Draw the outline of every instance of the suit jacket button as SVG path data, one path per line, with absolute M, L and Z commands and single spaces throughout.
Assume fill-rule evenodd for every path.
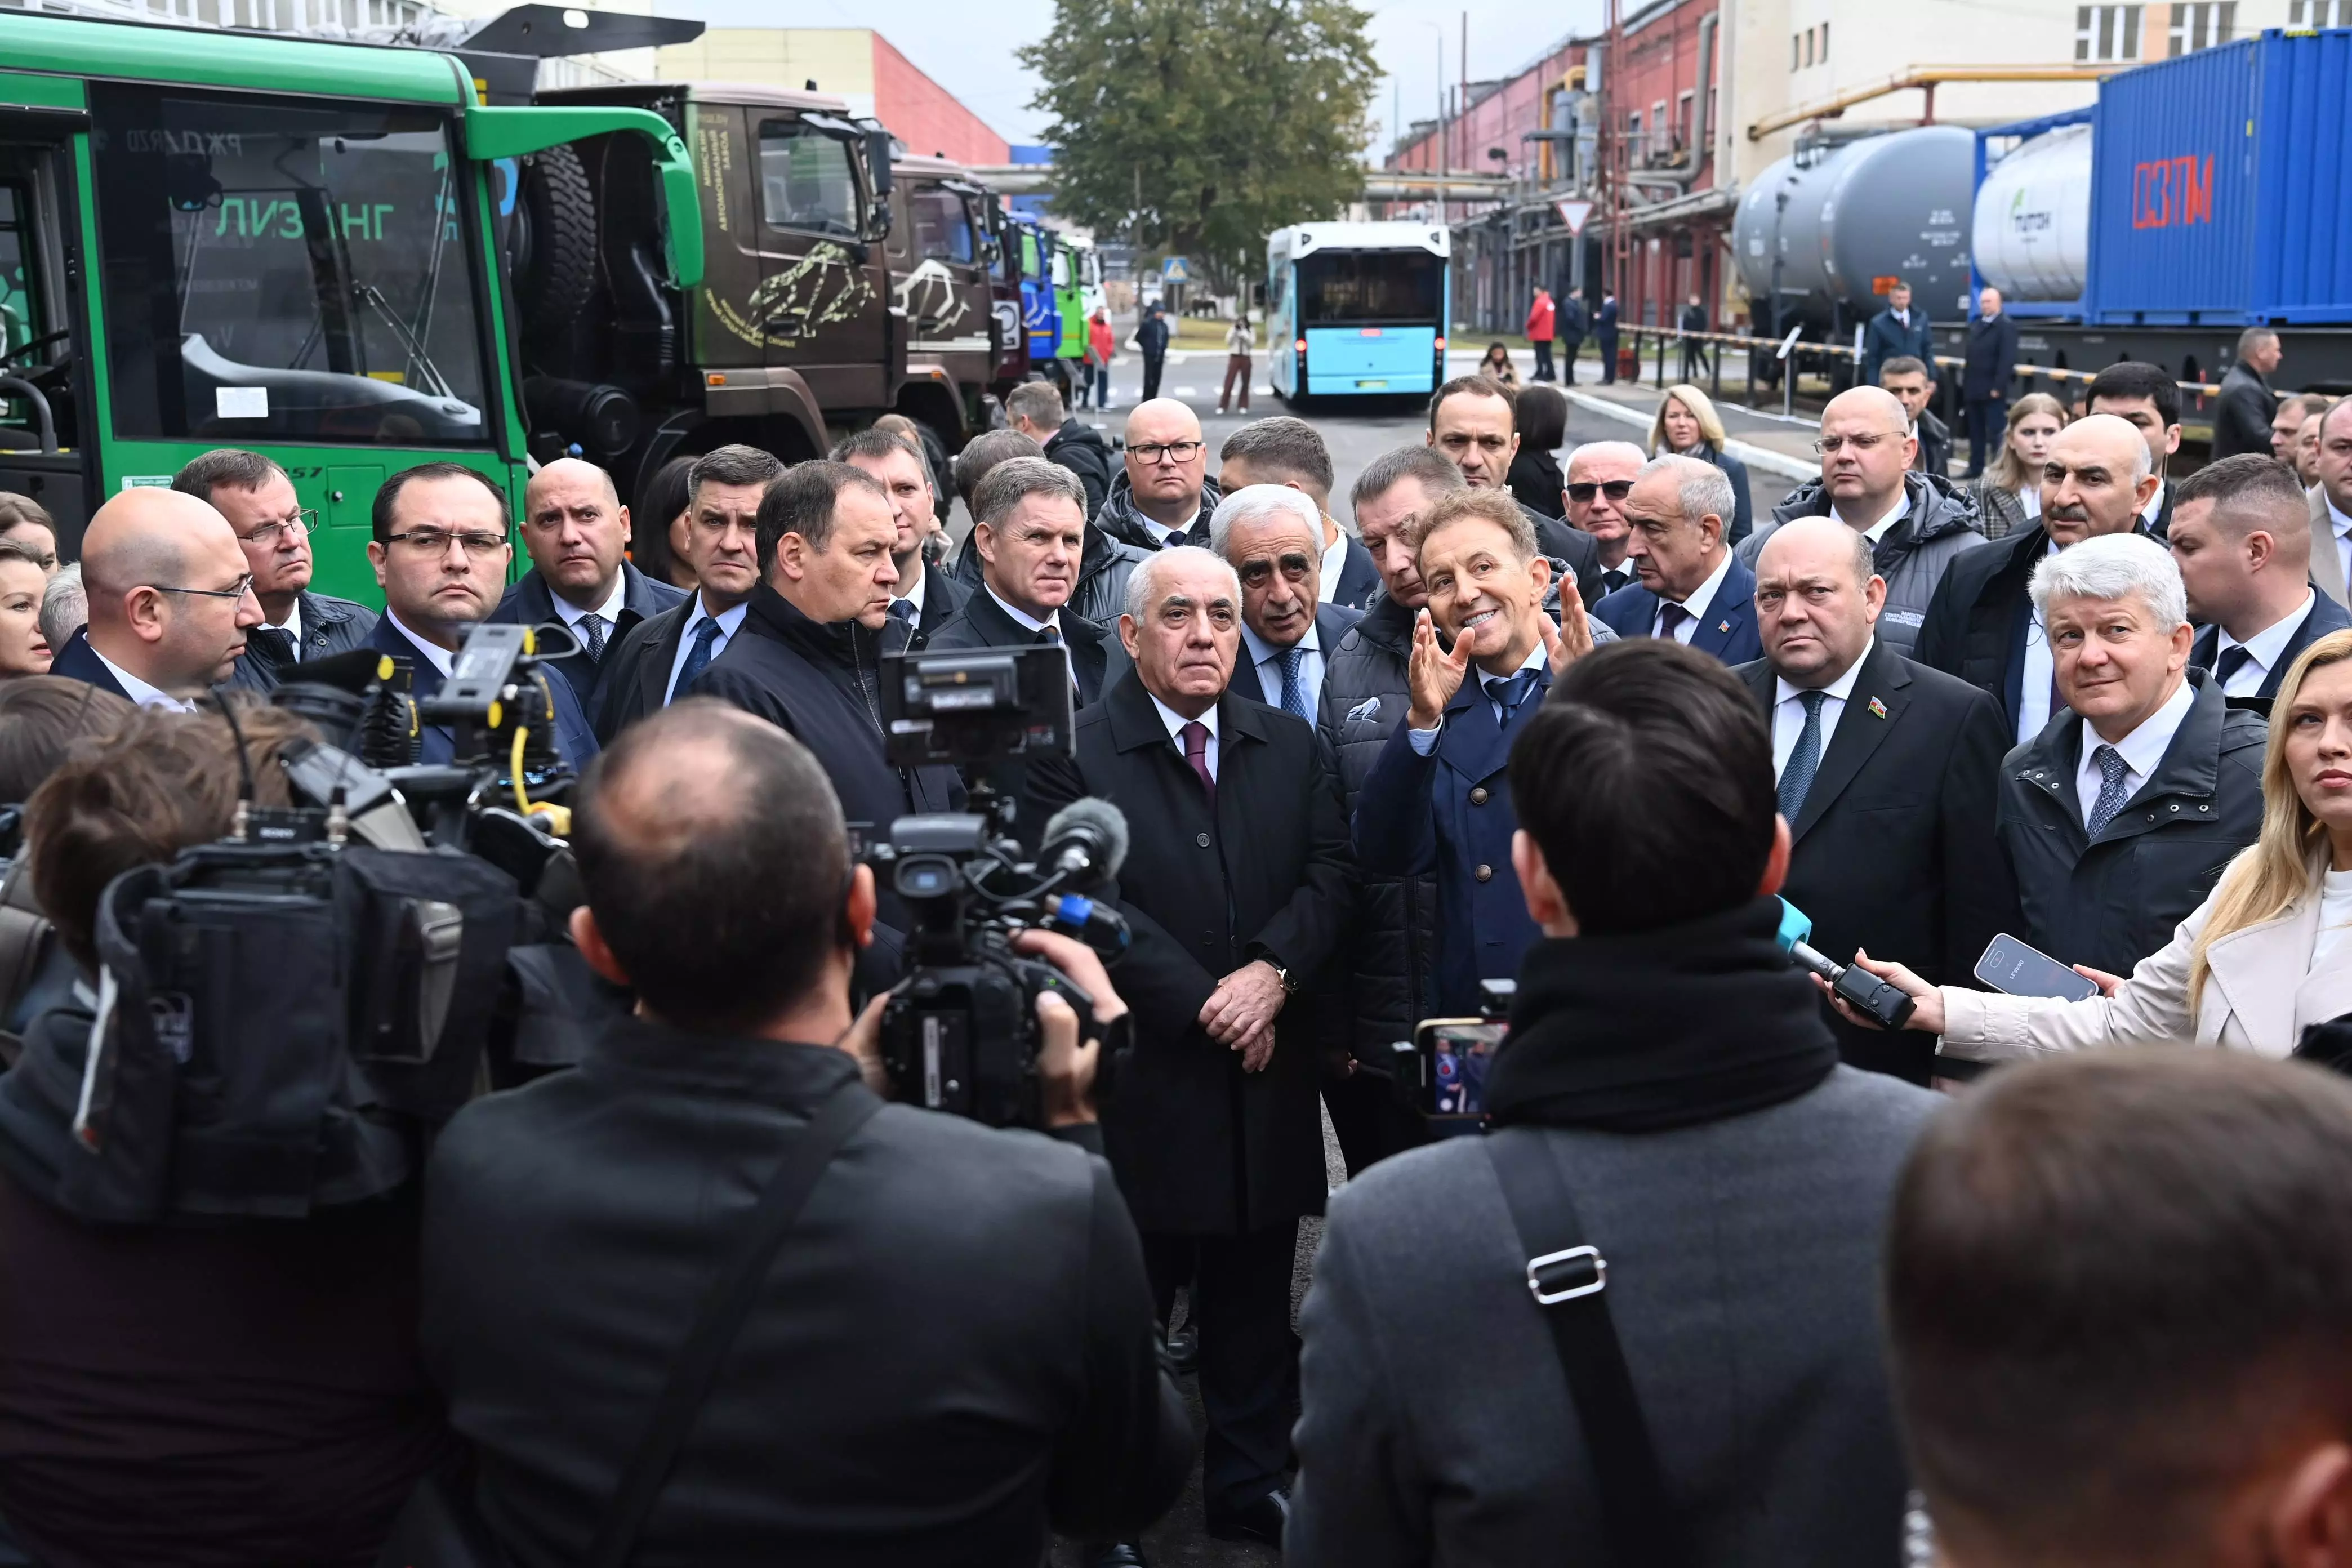
M 1475 868 L 1474 876 L 1476 881 L 1483 883 L 1490 881 L 1494 873 L 1490 865 L 1480 864 Z
M 1200 847 L 1210 847 L 1212 841 L 1211 835 L 1205 832 L 1198 834 L 1195 841 Z
M 1487 789 L 1484 786 L 1477 786 L 1470 790 L 1468 799 L 1472 805 L 1482 805 L 1487 802 L 1489 795 Z

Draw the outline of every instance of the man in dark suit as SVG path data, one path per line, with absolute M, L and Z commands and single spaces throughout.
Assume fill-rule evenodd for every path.
M 1627 553 L 1632 531 L 1622 507 L 1647 458 L 1639 446 L 1623 440 L 1582 443 L 1570 453 L 1563 489 L 1569 523 L 1589 533 L 1596 542 L 1596 582 L 1583 596 L 1588 610 L 1615 590 L 1638 584 L 1636 563 Z
M 561 622 L 580 643 L 580 650 L 550 661 L 566 676 L 592 720 L 601 702 L 606 649 L 643 621 L 684 602 L 684 592 L 644 574 L 625 558 L 630 518 L 608 473 L 580 458 L 562 458 L 541 468 L 527 484 L 520 535 L 533 567 L 507 590 L 488 618 L 494 622 L 536 626 Z
M 769 452 L 731 443 L 698 458 L 688 470 L 688 529 L 684 558 L 696 573 L 699 586 L 684 603 L 638 624 L 609 655 L 605 696 L 595 722 L 600 742 L 608 744 L 625 726 L 665 707 L 713 661 L 742 626 L 749 598 L 759 582 L 756 515 L 767 485 L 785 469 Z
M 1620 312 L 1619 303 L 1612 290 L 1604 290 L 1601 303 L 1593 318 L 1593 333 L 1601 363 L 1601 382 L 1612 384 L 1617 379 L 1617 354 Z
M 1925 473 L 1948 478 L 1952 444 L 1950 432 L 1930 408 L 1937 380 L 1928 362 L 1906 355 L 1888 359 L 1880 369 L 1878 384 L 1901 403 L 1917 443 L 1911 468 Z
M 1998 780 L 2009 737 L 1999 704 L 1977 687 L 1907 661 L 1872 635 L 1886 594 L 1867 540 L 1834 518 L 1803 518 L 1782 526 L 1758 557 L 1756 599 L 1764 658 L 1738 668 L 1770 724 L 1780 805 L 1794 842 L 1783 896 L 1813 921 L 1812 946 L 1843 963 L 1859 948 L 1940 977 L 1962 984 L 1992 936 L 2019 923 L 2015 890 L 1992 831 Z M 1932 1075 L 1933 1042 L 1927 1037 L 1864 1030 L 1847 1024 L 1823 1006 L 1847 1063 L 1927 1084 Z
M 1903 357 L 1915 358 L 1927 366 L 1934 363 L 1932 331 L 1925 310 L 1914 309 L 1912 289 L 1906 283 L 1897 279 L 1886 295 L 1887 308 L 1872 319 L 1865 329 L 1864 354 L 1856 384 L 1870 385 L 1883 384 L 1880 374 L 1887 361 Z
M 2248 452 L 2269 452 L 2269 426 L 2275 413 L 2276 398 L 2267 380 L 2284 360 L 2282 341 L 2276 330 L 2255 325 L 2241 332 L 2236 348 L 2236 362 L 2224 376 L 2215 409 L 2212 455 L 2216 459 Z
M 1137 833 L 1113 897 L 1135 932 L 1118 983 L 1135 1013 L 1135 1042 L 1103 1126 L 1108 1154 L 1139 1231 L 1163 1322 L 1178 1286 L 1190 1279 L 1207 1425 L 1202 1485 L 1209 1533 L 1279 1546 L 1288 1505 L 1285 1484 L 1297 1368 L 1288 1314 L 1299 1218 L 1321 1213 L 1325 1194 L 1312 1017 L 1287 1000 L 1339 953 L 1352 893 L 1346 828 L 1328 761 L 1309 724 L 1228 689 L 1240 640 L 1241 586 L 1225 563 L 1207 552 L 1180 546 L 1139 565 L 1119 633 L 1136 668 L 1077 718 L 1075 758 L 1044 757 L 1032 767 L 1032 803 L 1040 817 L 1082 795 L 1108 798 L 1152 831 Z
M 2114 415 L 2138 429 L 2147 447 L 2159 487 L 2156 499 L 2145 504 L 2140 514 L 2140 529 L 2160 542 L 2167 539 L 2176 499 L 2168 473 L 2169 461 L 2182 441 L 2180 389 L 2177 381 L 2161 367 L 2144 362 L 2125 361 L 2100 371 L 2086 390 L 2084 401 L 2087 413 Z
M 1367 870 L 1391 877 L 1430 877 L 1436 882 L 1435 963 L 1418 1016 L 1466 1015 L 1478 1010 L 1481 980 L 1516 977 L 1521 957 L 1538 936 L 1512 868 L 1511 847 L 1516 823 L 1506 771 L 1513 742 L 1538 707 L 1559 666 L 1591 643 L 1580 602 L 1562 595 L 1567 622 L 1556 629 L 1542 607 L 1551 576 L 1519 506 L 1505 493 L 1473 489 L 1441 497 L 1422 518 L 1416 567 L 1429 598 L 1413 626 L 1405 720 L 1391 732 L 1359 795 L 1352 827 L 1358 857 Z
M 315 566 L 310 536 L 318 514 L 302 507 L 290 479 L 278 463 L 260 453 L 220 447 L 191 460 L 174 478 L 171 489 L 206 501 L 227 521 L 243 549 L 264 619 L 247 632 L 246 651 L 238 658 L 232 684 L 267 693 L 289 677 L 300 660 L 325 658 L 362 645 L 378 618 L 375 612 L 352 601 L 309 591 Z
M 1277 416 L 1246 424 L 1228 436 L 1220 450 L 1220 489 L 1226 496 L 1251 484 L 1283 485 L 1304 493 L 1318 510 L 1318 597 L 1323 604 L 1361 611 L 1381 586 L 1381 575 L 1368 550 L 1330 515 L 1330 499 L 1336 477 L 1327 444 L 1312 425 L 1292 416 Z
M 836 444 L 831 459 L 863 470 L 881 484 L 890 500 L 896 530 L 892 561 L 899 575 L 888 610 L 892 618 L 906 624 L 908 651 L 919 651 L 959 614 L 970 591 L 945 572 L 928 569 L 923 543 L 940 530 L 928 468 L 918 447 L 903 437 L 879 428 L 868 428 Z
M 506 537 L 507 502 L 501 491 L 478 470 L 452 461 L 419 465 L 389 477 L 373 499 L 368 555 L 387 608 L 365 645 L 408 661 L 411 668 L 410 693 L 420 704 L 439 691 L 451 673 L 457 653 L 474 626 L 493 618 L 513 551 Z M 572 770 L 584 770 L 598 750 L 593 729 L 560 661 L 550 661 L 544 668 L 554 706 L 557 748 Z M 446 725 L 425 725 L 419 737 L 419 763 L 442 765 L 454 757 L 455 735 Z
M 1450 379 L 1432 396 L 1423 442 L 1454 461 L 1471 488 L 1507 490 L 1507 476 L 1518 448 L 1515 388 L 1483 375 L 1475 374 Z M 1575 577 L 1579 594 L 1591 604 L 1601 581 L 1598 545 L 1589 534 L 1560 521 L 1523 507 L 1544 555 L 1565 563 Z
M 838 1140 L 753 1289 L 728 1354 L 635 1546 L 638 1563 L 1042 1562 L 1049 1528 L 1085 1537 L 1139 1531 L 1181 1490 L 1192 1441 L 1179 1392 L 1162 1371 L 1136 1231 L 1101 1161 L 1089 1091 L 1097 1043 L 1082 1047 L 1067 1010 L 1042 1007 L 1041 1104 L 1049 1137 L 880 1101 L 858 1079 L 877 1045 L 875 1014 L 853 1026 L 852 969 L 877 916 L 873 873 L 851 860 L 841 810 L 807 749 L 775 730 L 707 702 L 682 705 L 631 730 L 589 781 L 573 840 L 584 898 L 571 928 L 586 961 L 640 1004 L 590 1042 L 581 1067 L 471 1104 L 437 1142 L 425 1184 L 421 1350 L 456 1428 L 482 1460 L 478 1495 L 515 1560 L 583 1562 L 713 1280 L 733 1274 L 761 1200 L 805 1139 Z M 1083 946 L 1030 932 L 1020 945 L 1079 978 L 1105 1018 L 1126 1007 Z
M 1756 577 L 1726 545 L 1725 530 L 1737 500 L 1729 480 L 1719 468 L 1700 459 L 1668 455 L 1653 459 L 1643 468 L 1622 506 L 1631 531 L 1626 551 L 1641 580 L 1601 599 L 1591 613 L 1622 637 L 1665 637 L 1738 666 L 1761 655 L 1752 599 Z
M 58 650 L 48 673 L 78 679 L 143 705 L 188 711 L 208 688 L 229 678 L 250 630 L 263 616 L 236 532 L 207 502 L 177 491 L 134 486 L 109 499 L 92 516 L 80 544 L 89 622 Z
M 1231 682 L 1235 693 L 1284 710 L 1313 724 L 1317 723 L 1328 660 L 1347 630 L 1362 619 L 1360 612 L 1318 603 L 1318 514 L 1309 498 L 1281 485 L 1259 484 L 1226 492 L 1212 520 L 1212 547 L 1237 574 L 1243 593 L 1242 647 Z
M 1112 631 L 1066 610 L 1076 582 L 1086 531 L 1084 482 L 1066 468 L 1041 458 L 1015 458 L 992 468 L 975 490 L 971 547 L 982 563 L 982 586 L 966 601 L 962 613 L 929 645 L 935 651 L 1058 644 L 1065 649 L 1070 668 L 1075 709 L 1093 705 L 1129 666 L 1126 652 Z
M 2027 591 L 2032 572 L 2042 560 L 2090 537 L 2134 531 L 2158 485 L 2147 447 L 2134 426 L 2112 415 L 2088 415 L 2054 437 L 2045 466 L 2040 519 L 2033 526 L 1956 556 L 1947 567 L 1927 606 L 1912 658 L 1978 686 L 2000 700 L 2018 743 L 2033 739 L 2059 710 L 2051 646 Z
M 1965 479 L 1977 479 L 2006 438 L 2006 405 L 2017 359 L 2019 338 L 2017 322 L 2003 310 L 2000 290 L 1989 285 L 1979 292 L 1978 313 L 1968 327 L 1961 390 L 1970 450 Z
M 1589 315 L 1584 301 L 1563 280 L 1560 287 L 1555 290 L 1556 308 L 1555 327 L 1559 346 L 1559 369 L 1562 384 L 1575 385 L 1575 366 L 1589 323 Z
M 2294 472 L 2268 456 L 2246 453 L 2211 463 L 2180 483 L 2168 544 L 2186 590 L 2189 616 L 2201 624 L 2189 652 L 2189 665 L 2210 671 L 2225 697 L 2248 700 L 2272 699 L 2288 668 L 2314 641 L 2352 625 L 2352 614 L 2311 585 L 2312 541 L 2308 500 Z

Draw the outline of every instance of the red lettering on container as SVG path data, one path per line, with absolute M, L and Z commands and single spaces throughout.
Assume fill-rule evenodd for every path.
M 2158 228 L 2213 221 L 2211 155 L 2200 159 L 2193 155 L 2137 163 L 2134 170 L 2132 224 L 2136 229 Z

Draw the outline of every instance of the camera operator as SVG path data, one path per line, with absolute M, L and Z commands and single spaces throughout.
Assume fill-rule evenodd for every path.
M 73 999 L 33 1022 L 21 1061 L 0 1082 L 0 1511 L 45 1568 L 108 1568 L 125 1563 L 369 1564 L 415 1480 L 447 1458 L 452 1448 L 415 1351 L 417 1207 L 414 1185 L 388 1198 L 319 1209 L 305 1218 L 101 1226 L 64 1206 L 62 1182 L 90 1157 L 73 1131 L 100 981 L 94 923 L 100 895 L 117 875 L 226 834 L 239 790 L 239 749 L 219 716 L 139 711 L 110 737 L 66 763 L 29 802 L 29 853 L 36 893 L 81 973 Z M 277 750 L 309 727 L 280 710 L 239 710 L 259 805 L 289 804 Z M 352 1172 L 323 1143 L 314 1180 L 321 1191 Z
M 780 1156 L 856 1111 L 763 1280 L 639 1540 L 638 1562 L 1036 1564 L 1048 1528 L 1094 1534 L 1140 1528 L 1172 1502 L 1184 1479 L 1191 1428 L 1161 1369 L 1137 1237 L 1106 1165 L 1042 1137 L 874 1100 L 855 1055 L 876 1045 L 879 1004 L 852 1025 L 849 983 L 856 949 L 870 940 L 877 900 L 871 868 L 850 864 L 841 812 L 814 756 L 781 731 L 707 700 L 681 702 L 625 731 L 585 781 L 574 843 L 586 897 L 572 931 L 593 964 L 641 996 L 637 1016 L 608 1026 L 578 1069 L 468 1106 L 446 1129 L 428 1173 L 424 1342 L 457 1427 L 478 1447 L 481 1513 L 520 1562 L 583 1562 L 704 1296 L 738 1247 Z M 1060 1134 L 1090 1131 L 1095 1044 L 1079 1047 L 1074 1013 L 1042 998 L 1047 1118 Z M 1102 1018 L 1124 1006 L 1080 945 L 1033 931 L 1019 943 L 1078 979 Z
M 1531 1563 L 1559 1559 L 1561 1542 L 1609 1542 L 1616 1563 L 1776 1563 L 1883 1568 L 1897 1560 L 1906 1482 L 1877 1343 L 1876 1281 L 1881 1233 L 1899 1163 L 1939 1101 L 1929 1090 L 1840 1065 L 1834 1037 L 1776 938 L 1791 841 L 1776 810 L 1771 741 L 1750 692 L 1722 663 L 1666 638 L 1644 638 L 1597 649 L 1568 667 L 1510 757 L 1517 886 L 1543 936 L 1521 963 L 1509 1034 L 1485 1078 L 1490 1136 L 1445 1138 L 1377 1163 L 1335 1193 L 1300 1325 L 1306 1342 L 1297 1500 L 1286 1549 L 1293 1564 Z M 1530 1294 L 1531 1259 L 1578 1246 L 1598 1249 L 1580 1308 L 1585 1347 L 1610 1329 L 1631 1382 L 1631 1418 L 1597 1423 L 1571 1395 L 1554 1325 Z M 1641 1451 L 1655 1455 L 1649 1513 L 1626 1475 Z M 1652 1524 L 1691 1540 L 1680 1554 L 1634 1527 Z M 1567 1235 L 1514 1223 L 1528 1211 Z

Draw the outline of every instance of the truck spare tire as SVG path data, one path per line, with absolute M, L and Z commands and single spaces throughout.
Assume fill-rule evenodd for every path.
M 573 146 L 560 144 L 530 155 L 522 169 L 513 236 L 513 268 L 526 342 L 560 342 L 587 306 L 596 283 L 597 236 L 593 193 L 583 162 Z

